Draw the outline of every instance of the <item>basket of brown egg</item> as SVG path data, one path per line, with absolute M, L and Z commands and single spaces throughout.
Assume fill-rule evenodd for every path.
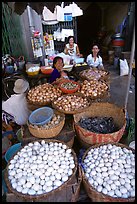
M 30 132 L 34 137 L 41 138 L 52 138 L 58 135 L 61 131 L 65 123 L 65 114 L 53 109 L 53 116 L 49 122 L 43 125 L 35 125 L 29 122 L 29 121 L 27 122 L 28 128 Z
M 86 97 L 90 97 L 91 99 L 95 99 L 104 98 L 109 95 L 109 85 L 103 80 L 84 80 L 82 84 L 81 82 L 81 87 L 80 92 L 86 96 Z
M 59 97 L 55 100 L 52 103 L 52 107 L 57 110 L 66 114 L 73 114 L 84 111 L 85 110 L 90 106 L 91 102 L 91 101 L 87 96 L 86 98 L 83 94 L 79 93 L 72 93 L 74 94 L 69 94 L 63 95 Z
M 36 86 L 28 91 L 26 98 L 27 97 L 28 106 L 31 105 L 33 105 L 37 107 L 37 106 L 40 107 L 45 105 L 49 105 L 52 101 L 56 99 L 60 96 L 62 95 L 62 91 L 57 87 L 54 87 L 52 84 L 47 83 L 40 85 Z

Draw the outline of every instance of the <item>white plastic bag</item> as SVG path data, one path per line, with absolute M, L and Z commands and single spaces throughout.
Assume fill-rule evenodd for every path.
M 2 110 L 6 111 L 8 113 L 14 117 L 15 121 L 18 125 L 23 125 L 27 123 L 28 118 L 30 114 L 30 111 L 28 110 L 27 103 L 26 99 L 25 94 L 13 94 L 15 95 L 11 95 L 11 97 L 6 101 L 2 103 Z
M 129 71 L 129 67 L 126 59 L 122 60 L 120 58 L 120 76 L 128 75 Z
M 42 15 L 44 22 L 45 25 L 53 25 L 58 23 L 57 18 L 57 10 L 55 7 L 54 12 L 53 14 L 45 5 L 42 13 Z

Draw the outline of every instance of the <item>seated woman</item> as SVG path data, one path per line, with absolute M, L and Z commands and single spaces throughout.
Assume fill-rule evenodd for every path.
M 64 53 L 69 55 L 72 56 L 76 56 L 81 57 L 84 55 L 80 54 L 79 47 L 78 46 L 75 42 L 74 36 L 69 36 L 67 40 L 68 42 L 65 46 Z
M 99 68 L 104 69 L 102 61 L 102 58 L 99 54 L 100 49 L 99 49 L 98 45 L 94 44 L 92 47 L 92 53 L 88 55 L 86 61 L 88 65 L 92 68 Z
M 56 84 L 60 83 L 63 79 L 68 79 L 68 78 L 67 74 L 63 71 L 64 61 L 63 63 L 63 58 L 59 56 L 56 56 L 53 60 L 53 67 L 54 69 L 50 76 L 49 81 L 49 83 Z

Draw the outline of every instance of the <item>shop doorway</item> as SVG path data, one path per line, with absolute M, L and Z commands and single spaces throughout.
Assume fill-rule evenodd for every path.
M 82 53 L 84 57 L 85 58 L 91 51 L 91 46 L 94 40 L 95 41 L 97 38 L 98 33 L 101 29 L 101 10 L 99 6 L 95 3 L 94 3 L 90 5 L 89 6 L 85 11 L 84 9 L 84 15 L 78 17 L 77 20 L 77 42 L 79 46 L 81 54 Z

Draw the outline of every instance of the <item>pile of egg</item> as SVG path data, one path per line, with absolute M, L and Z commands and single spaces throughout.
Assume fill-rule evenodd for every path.
M 83 161 L 84 173 L 84 174 L 88 181 L 91 185 L 93 187 L 99 192 L 112 197 L 121 198 L 128 198 L 135 197 L 135 154 L 133 154 L 132 150 L 122 147 L 110 144 L 106 144 L 95 148 L 91 148 L 88 152 Z
M 67 147 L 64 143 L 60 142 L 46 142 L 43 140 L 39 140 L 41 141 L 36 141 L 32 143 L 32 142 L 26 145 L 19 151 L 17 153 L 9 162 L 8 167 L 8 179 L 13 189 L 23 194 L 34 195 L 40 195 L 51 191 L 57 188 L 67 181 L 73 173 L 76 166 L 73 153 L 71 149 Z

